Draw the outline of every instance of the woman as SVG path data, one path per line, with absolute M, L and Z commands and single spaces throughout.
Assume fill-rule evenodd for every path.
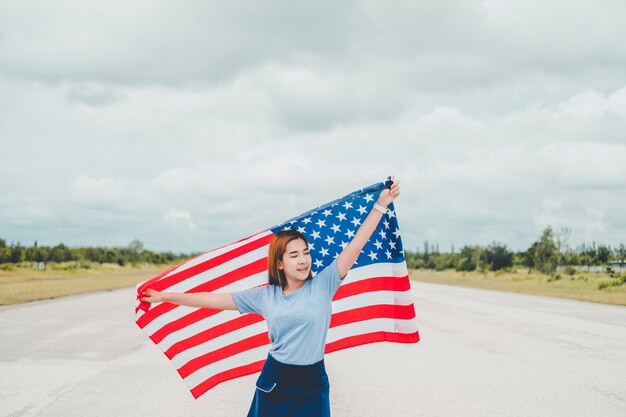
M 351 241 L 332 263 L 313 277 L 311 271 L 311 258 L 306 237 L 298 231 L 288 230 L 276 233 L 269 246 L 268 263 L 269 285 L 231 293 L 168 293 L 147 289 L 141 300 L 148 302 L 168 302 L 186 306 L 228 310 L 237 310 L 241 313 L 260 313 L 266 320 L 272 345 L 263 369 L 257 381 L 255 394 L 247 417 L 291 416 L 296 417 L 330 417 L 329 384 L 323 360 L 326 341 L 331 315 L 331 304 L 333 296 L 377 226 L 388 205 L 400 194 L 399 181 L 392 177 L 392 186 L 380 192 L 378 200 Z

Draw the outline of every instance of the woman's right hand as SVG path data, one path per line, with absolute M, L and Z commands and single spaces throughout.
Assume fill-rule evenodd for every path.
M 161 294 L 161 293 L 155 290 L 151 289 L 146 289 L 146 290 L 143 295 L 140 299 L 141 301 L 150 302 L 148 303 L 160 302 L 162 301 Z

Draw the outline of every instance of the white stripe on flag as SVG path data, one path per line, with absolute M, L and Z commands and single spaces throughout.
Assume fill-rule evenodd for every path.
M 142 329 L 151 336 L 162 327 L 166 325 L 198 310 L 196 307 L 177 306 L 171 310 L 156 317 Z M 261 272 L 224 287 L 220 290 L 213 291 L 217 293 L 228 292 L 232 292 L 254 287 L 262 284 L 267 283 L 267 272 Z M 235 317 L 239 315 L 239 311 L 229 311 L 229 313 Z M 225 313 L 224 311 L 216 314 L 219 315 Z M 222 321 L 228 320 L 222 316 Z M 154 303 L 155 306 L 161 303 Z
M 369 305 L 386 304 L 407 305 L 411 303 L 411 291 L 404 292 L 388 291 L 376 291 L 355 295 L 338 300 L 332 302 L 333 313 Z M 148 335 L 152 335 L 163 326 L 194 312 L 198 308 L 178 306 L 172 310 L 165 313 L 152 320 L 144 329 Z M 374 277 L 376 273 L 386 276 L 391 276 L 389 271 L 394 269 L 401 272 L 394 263 L 386 263 L 381 265 L 371 265 L 358 268 L 352 276 L 352 283 Z M 192 325 L 196 333 L 229 320 L 227 317 L 236 318 L 240 313 L 231 311 L 223 311 L 200 321 Z M 242 289 L 242 287 L 249 288 L 266 282 L 267 272 L 262 272 L 222 288 L 223 292 L 236 291 Z M 179 341 L 188 337 L 182 329 L 167 336 L 159 345 L 164 351 Z M 199 325 L 198 323 L 206 324 L 206 326 Z
M 327 337 L 327 343 L 335 342 L 344 338 L 369 333 L 375 331 L 384 331 L 410 334 L 418 331 L 415 319 L 404 320 L 385 318 L 377 318 L 368 320 L 356 322 L 330 328 Z
M 165 337 L 158 345 L 164 352 L 176 343 L 186 339 L 203 331 L 237 318 L 240 314 L 236 311 L 223 311 L 203 319 L 195 323 L 191 324 L 172 333 Z
M 264 232 L 254 235 L 239 242 L 233 243 L 212 251 L 207 252 L 182 264 L 176 269 L 167 274 L 163 278 L 167 277 L 185 270 L 221 255 L 230 251 L 236 249 L 249 243 L 265 237 L 273 233 L 270 231 L 264 231 Z
M 262 321 L 225 334 L 219 337 L 193 347 L 182 352 L 172 358 L 177 368 L 183 367 L 186 363 L 195 358 L 214 351 L 218 349 L 236 342 L 268 331 L 267 323 Z
M 198 286 L 209 282 L 215 278 L 237 269 L 253 263 L 259 260 L 267 257 L 268 249 L 266 245 L 262 247 L 230 260 L 191 277 L 181 282 L 166 288 L 164 291 L 175 292 L 186 292 Z
M 332 312 L 337 313 L 352 310 L 357 308 L 375 305 L 409 305 L 413 303 L 411 290 L 403 292 L 389 291 L 377 291 L 358 294 L 338 300 L 332 302 Z
M 268 344 L 236 354 L 220 361 L 215 362 L 199 369 L 187 376 L 184 380 L 191 389 L 194 388 L 209 378 L 217 374 L 233 368 L 249 364 L 266 359 L 271 345 Z
M 403 292 L 385 291 L 378 291 L 359 294 L 339 300 L 333 301 L 332 306 L 333 313 L 348 311 L 357 308 L 383 304 L 409 305 L 413 302 L 411 290 Z M 189 338 L 207 329 L 210 329 L 229 320 L 225 316 L 226 310 L 199 321 L 172 333 L 162 340 L 158 345 L 164 352 L 176 343 Z M 265 325 L 263 330 L 256 334 L 267 331 L 267 326 L 264 320 Z
M 344 279 L 342 285 L 347 283 L 359 281 L 365 279 L 376 277 L 404 277 L 408 275 L 408 271 L 405 262 L 398 263 L 390 262 L 382 262 L 380 263 L 354 268 L 350 270 Z

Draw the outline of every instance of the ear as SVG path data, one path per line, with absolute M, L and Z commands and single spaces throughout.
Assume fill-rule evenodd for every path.
M 278 268 L 280 270 L 284 269 L 283 268 L 283 263 L 280 261 L 277 262 Z

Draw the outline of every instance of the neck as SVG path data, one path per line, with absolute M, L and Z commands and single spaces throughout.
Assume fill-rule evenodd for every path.
M 294 292 L 301 288 L 304 284 L 307 281 L 294 280 L 287 278 L 287 284 L 283 290 L 284 293 L 289 293 Z

